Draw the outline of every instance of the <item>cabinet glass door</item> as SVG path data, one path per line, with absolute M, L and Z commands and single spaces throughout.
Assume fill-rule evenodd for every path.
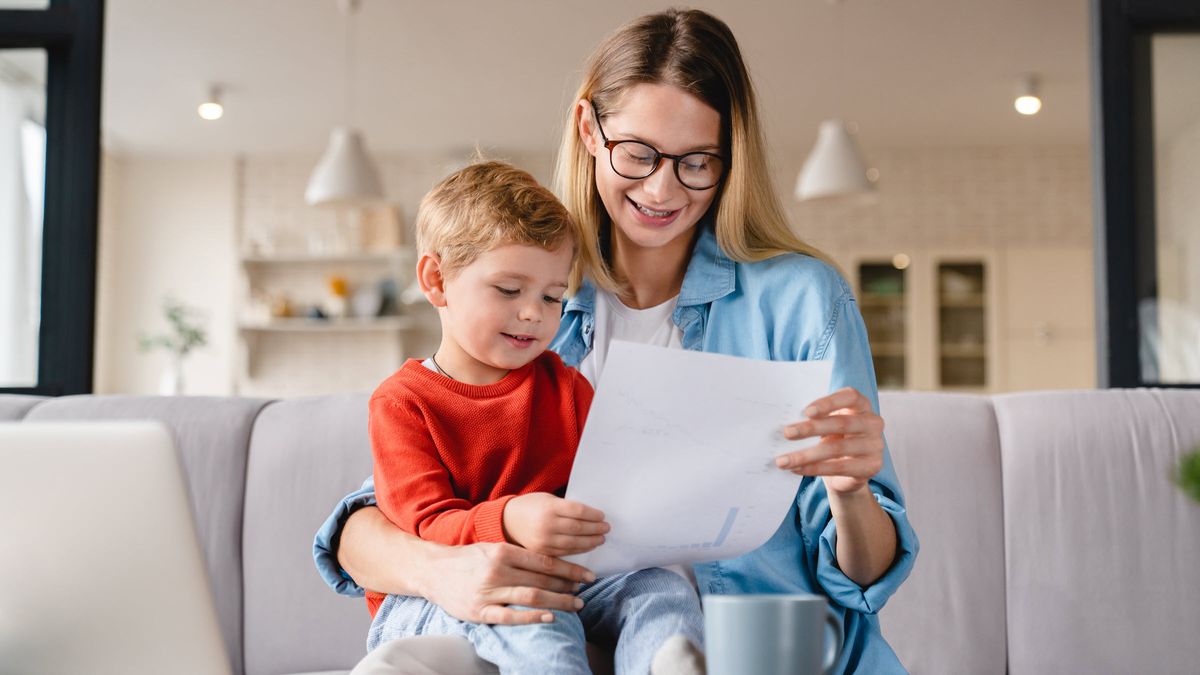
M 904 269 L 897 268 L 891 261 L 859 263 L 858 269 L 859 305 L 868 333 L 878 387 L 882 389 L 898 389 L 906 386 L 907 380 L 906 347 L 908 332 L 906 323 L 908 294 Z
M 939 380 L 942 387 L 951 389 L 966 388 L 983 388 L 987 386 L 986 297 L 984 266 L 981 262 L 940 263 L 937 268 L 938 346 Z

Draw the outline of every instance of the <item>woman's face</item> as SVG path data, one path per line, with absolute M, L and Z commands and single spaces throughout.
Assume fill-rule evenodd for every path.
M 587 102 L 580 102 L 579 131 L 587 149 L 595 158 L 596 188 L 614 226 L 616 250 L 676 248 L 689 245 L 694 226 L 710 207 L 717 192 L 717 187 L 699 191 L 685 188 L 676 177 L 672 160 L 663 158 L 658 167 L 649 177 L 633 180 L 620 176 L 613 170 L 609 151 L 605 146 Z M 613 111 L 599 111 L 608 114 L 600 120 L 604 135 L 609 141 L 638 140 L 664 153 L 679 155 L 697 151 L 725 154 L 720 145 L 720 114 L 697 97 L 677 87 L 659 84 L 638 84 L 626 91 Z

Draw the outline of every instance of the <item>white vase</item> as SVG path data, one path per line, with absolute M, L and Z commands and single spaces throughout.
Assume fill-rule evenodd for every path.
M 172 396 L 183 394 L 184 389 L 183 370 L 183 358 L 177 355 L 172 357 L 170 362 L 164 369 L 160 376 L 159 389 L 159 395 Z

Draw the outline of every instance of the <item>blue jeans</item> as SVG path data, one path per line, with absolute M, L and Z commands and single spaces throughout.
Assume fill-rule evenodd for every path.
M 690 583 L 677 574 L 657 567 L 626 574 L 605 577 L 583 587 L 578 595 L 586 605 L 577 613 L 554 611 L 555 621 L 548 624 L 514 625 L 476 624 L 457 620 L 432 603 L 418 597 L 389 595 L 382 603 L 369 630 L 367 645 L 368 652 L 385 642 L 404 637 L 427 634 L 462 636 L 471 641 L 480 657 L 497 665 L 502 673 L 590 673 L 585 650 L 586 640 L 613 650 L 616 675 L 646 675 L 656 651 L 671 635 L 682 634 L 700 648 L 703 644 L 703 622 L 699 597 Z

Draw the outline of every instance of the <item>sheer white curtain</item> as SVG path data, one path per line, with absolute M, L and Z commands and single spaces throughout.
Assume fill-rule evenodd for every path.
M 40 318 L 42 227 L 44 181 L 45 130 L 35 118 L 37 105 L 30 87 L 0 79 L 0 387 L 23 387 L 37 385 L 38 342 Z

